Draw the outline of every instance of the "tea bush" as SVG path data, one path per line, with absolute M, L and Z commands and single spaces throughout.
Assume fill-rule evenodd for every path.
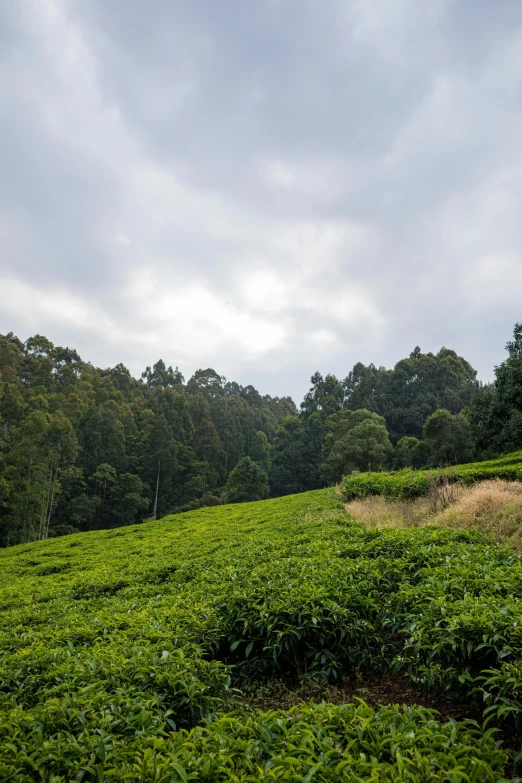
M 467 485 L 494 478 L 501 478 L 507 480 L 522 480 L 522 451 L 518 451 L 493 460 L 475 463 L 464 464 L 437 470 L 404 470 L 389 472 L 377 472 L 361 473 L 344 477 L 341 483 L 341 490 L 344 498 L 348 501 L 373 495 L 380 495 L 388 498 L 413 499 L 425 495 L 432 484 L 436 484 L 442 481 L 457 482 Z
M 475 533 L 433 528 L 369 531 L 349 518 L 331 489 L 267 501 L 206 508 L 133 527 L 79 534 L 0 551 L 0 781 L 61 781 L 294 780 L 498 780 L 505 758 L 494 735 L 465 724 L 443 724 L 423 710 L 382 709 L 376 712 L 365 706 L 306 706 L 267 714 L 246 712 L 238 688 L 265 677 L 284 676 L 333 679 L 346 672 L 402 670 L 422 689 L 434 688 L 484 707 L 491 729 L 507 722 L 516 730 L 520 704 L 522 561 L 518 556 Z

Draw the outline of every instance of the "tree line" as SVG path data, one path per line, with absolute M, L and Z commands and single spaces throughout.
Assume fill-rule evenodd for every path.
M 82 360 L 74 349 L 54 346 L 47 338 L 36 334 L 24 343 L 11 333 L 0 337 L 0 545 L 4 546 L 71 532 L 114 527 L 203 506 L 283 495 L 322 487 L 353 471 L 449 464 L 490 456 L 522 446 L 522 326 L 517 323 L 506 361 L 496 368 L 495 382 L 482 387 L 469 363 L 450 349 L 424 354 L 417 348 L 391 370 L 358 362 L 343 380 L 315 373 L 299 411 L 290 397 L 263 396 L 253 387 L 226 380 L 213 369 L 199 370 L 186 382 L 182 374 L 160 359 L 136 380 L 122 364 L 104 370 Z

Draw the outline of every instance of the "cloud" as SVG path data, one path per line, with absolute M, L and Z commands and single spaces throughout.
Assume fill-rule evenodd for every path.
M 261 391 L 301 398 L 315 369 L 344 376 L 357 360 L 390 366 L 419 343 L 425 351 L 454 346 L 488 378 L 521 312 L 522 164 L 520 100 L 522 8 L 516 0 L 498 0 L 494 15 L 486 2 L 437 0 L 427 7 L 412 0 L 330 0 L 320 5 L 295 1 L 254 4 L 160 0 L 146 7 L 138 0 L 83 3 L 78 0 L 23 0 L 0 8 L 0 82 L 2 178 L 0 182 L 0 331 L 15 331 L 22 338 L 42 332 L 56 343 L 78 347 L 84 358 L 106 366 L 123 360 L 136 375 L 160 356 L 189 374 L 200 366 L 212 366 L 232 379 L 255 383 Z

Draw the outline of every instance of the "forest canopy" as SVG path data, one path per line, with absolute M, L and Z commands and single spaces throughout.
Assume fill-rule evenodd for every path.
M 339 480 L 347 472 L 446 464 L 522 446 L 522 326 L 515 326 L 514 340 L 508 344 L 509 357 L 496 371 L 495 383 L 482 388 L 470 363 L 448 348 L 425 354 L 417 347 L 391 369 L 357 363 L 343 380 L 316 372 L 299 410 L 290 397 L 274 397 L 227 379 L 211 368 L 197 370 L 189 380 L 161 358 L 136 380 L 122 363 L 103 370 L 82 359 L 75 349 L 56 346 L 44 336 L 36 335 L 23 342 L 11 333 L 0 337 L 0 546 L 77 531 L 114 527 L 206 505 L 294 493 L 318 488 Z

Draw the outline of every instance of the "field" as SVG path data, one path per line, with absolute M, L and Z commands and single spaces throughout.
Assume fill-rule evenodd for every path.
M 520 748 L 522 701 L 522 561 L 519 556 L 476 533 L 430 527 L 395 530 L 369 530 L 349 517 L 332 489 L 261 502 L 206 508 L 142 525 L 74 535 L 0 551 L 0 780 L 12 782 L 119 781 L 166 783 L 172 781 L 499 781 L 514 762 L 505 751 Z M 363 703 L 341 704 L 311 703 L 265 712 L 251 707 L 245 694 L 275 680 L 333 682 L 401 671 L 421 694 L 454 699 L 462 716 L 484 713 L 487 728 L 462 720 L 443 722 L 425 708 L 390 706 L 373 709 Z
M 343 495 L 348 501 L 358 498 L 379 495 L 384 497 L 408 500 L 424 496 L 428 493 L 431 487 L 446 483 L 459 483 L 463 485 L 471 485 L 481 481 L 500 479 L 515 481 L 522 481 L 522 451 L 517 451 L 494 460 L 465 464 L 441 469 L 425 470 L 403 470 L 391 472 L 370 472 L 347 476 L 342 481 L 341 488 Z

